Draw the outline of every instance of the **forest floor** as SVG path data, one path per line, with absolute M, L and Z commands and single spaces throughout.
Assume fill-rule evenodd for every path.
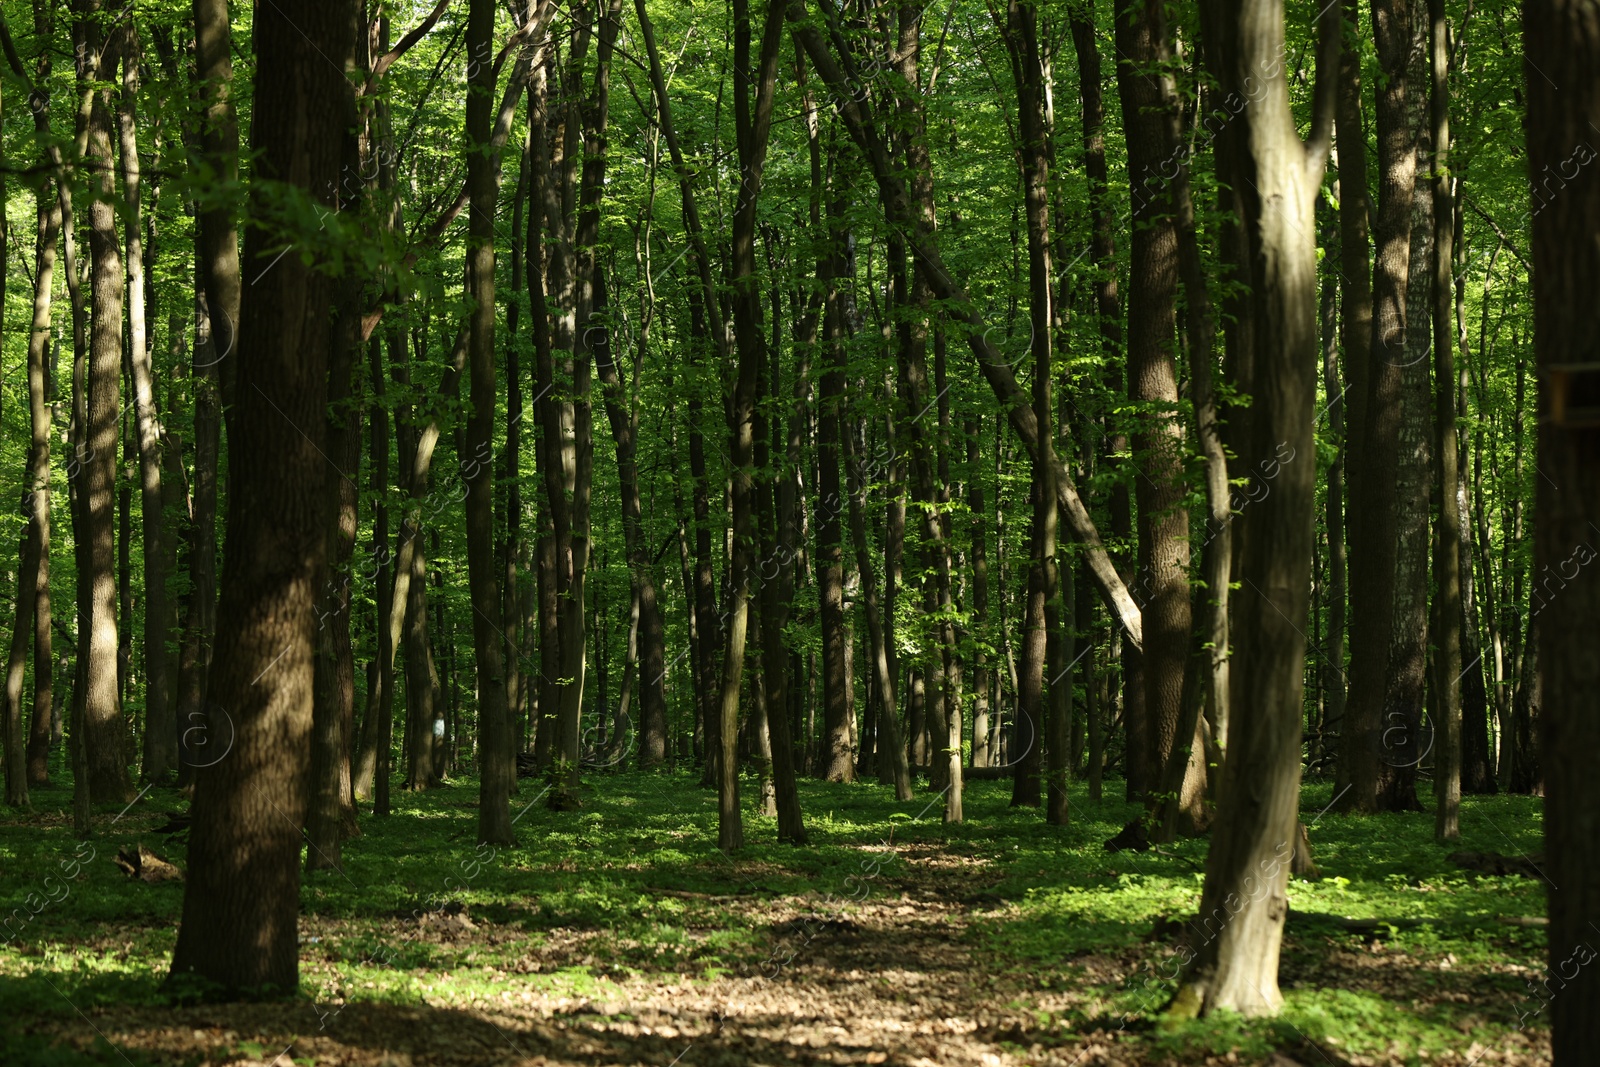
M 1113 781 L 1098 805 L 1074 787 L 1072 826 L 1045 827 L 1039 812 L 1009 808 L 1009 783 L 969 782 L 964 826 L 942 827 L 936 793 L 898 804 L 885 786 L 802 783 L 810 847 L 777 846 L 772 818 L 747 818 L 747 848 L 731 860 L 715 851 L 715 796 L 684 775 L 593 775 L 581 811 L 548 812 L 531 782 L 520 784 L 517 848 L 475 849 L 476 782 L 462 780 L 423 795 L 399 794 L 393 817 L 362 819 L 363 835 L 345 844 L 343 872 L 317 872 L 303 888 L 301 991 L 293 1000 L 237 1005 L 172 1004 L 160 992 L 181 910 L 182 883 L 146 884 L 126 877 L 113 862 L 119 848 L 141 844 L 183 867 L 184 845 L 152 832 L 185 804 L 177 791 L 154 789 L 124 813 L 105 811 L 88 843 L 72 836 L 66 788 L 37 790 L 33 815 L 0 820 L 0 902 L 13 920 L 0 947 L 0 1064 L 415 1065 L 931 1065 L 1390 1064 L 1511 1065 L 1549 1063 L 1544 931 L 1502 919 L 1543 914 L 1546 887 L 1540 878 L 1461 871 L 1431 839 L 1432 813 L 1353 818 L 1330 813 L 1331 786 L 1308 782 L 1301 802 L 1321 878 L 1293 880 L 1281 979 L 1287 1009 L 1273 1020 L 1214 1018 L 1167 1029 L 1154 1024 L 1184 957 L 1174 926 L 1197 910 L 1206 842 L 1192 839 L 1153 853 L 1108 853 L 1101 844 L 1135 814 Z M 1490 797 L 1464 801 L 1462 849 L 1519 855 L 1543 847 L 1538 798 Z M 1353 930 L 1326 917 L 1393 920 L 1370 931 Z

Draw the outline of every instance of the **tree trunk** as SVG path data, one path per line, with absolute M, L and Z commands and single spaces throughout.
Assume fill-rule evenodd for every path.
M 91 94 L 87 146 L 92 198 L 88 211 L 90 226 L 91 318 L 87 369 L 81 516 L 83 523 L 74 533 L 87 544 L 79 581 L 86 589 L 87 629 L 80 641 L 86 658 L 83 717 L 91 797 L 94 802 L 126 802 L 133 796 L 128 777 L 127 733 L 119 693 L 119 640 L 115 529 L 116 461 L 123 349 L 123 267 L 116 230 L 116 202 L 109 88 L 95 87 Z M 86 29 L 87 46 L 80 62 L 80 78 L 92 84 L 114 72 L 116 45 L 103 41 L 92 17 Z M 98 11 L 97 0 L 84 0 L 87 11 Z
M 1435 837 L 1442 842 L 1460 837 L 1462 621 L 1461 584 L 1461 531 L 1458 504 L 1457 433 L 1455 419 L 1457 380 L 1454 358 L 1452 248 L 1455 215 L 1448 164 L 1449 137 L 1448 34 L 1443 0 L 1429 0 L 1432 134 L 1433 146 L 1432 190 L 1434 221 L 1434 243 L 1432 267 L 1435 400 L 1433 416 L 1437 475 L 1434 497 L 1437 519 L 1434 543 L 1435 600 L 1433 620 L 1436 769 L 1435 774 L 1436 814 Z
M 493 437 L 496 411 L 494 235 L 500 168 L 499 151 L 492 146 L 497 66 L 492 60 L 496 6 L 492 0 L 471 0 L 465 44 L 469 65 L 466 111 L 467 185 L 470 206 L 464 288 L 469 307 L 467 327 L 471 409 L 462 464 L 467 490 L 465 507 L 474 656 L 477 674 L 480 786 L 477 839 L 480 844 L 511 845 L 514 841 L 508 798 L 515 787 L 514 751 L 508 707 L 502 636 L 494 620 L 501 617 L 500 576 L 495 568 Z
M 1253 504 L 1239 523 L 1242 590 L 1238 601 L 1232 721 L 1220 803 L 1198 918 L 1191 927 L 1189 958 L 1170 1012 L 1178 1017 L 1232 1010 L 1246 1015 L 1271 1014 L 1283 1004 L 1276 979 L 1287 904 L 1286 886 L 1296 839 L 1305 645 L 1316 479 L 1312 410 L 1316 389 L 1316 256 L 1314 206 L 1331 140 L 1339 33 L 1339 9 L 1329 4 L 1321 19 L 1310 142 L 1299 139 L 1281 56 L 1285 35 L 1280 0 L 1247 0 L 1241 6 L 1208 0 L 1202 14 L 1212 72 L 1223 95 L 1250 90 L 1252 103 L 1219 134 L 1219 179 L 1235 190 L 1240 255 L 1231 266 L 1248 286 L 1233 339 L 1252 378 L 1239 384 L 1255 402 L 1243 463 L 1258 470 L 1287 444 L 1301 461 L 1281 460 L 1271 492 Z
M 989 579 L 984 495 L 979 470 L 979 438 L 981 434 L 982 416 L 965 419 L 964 428 L 967 440 L 968 492 L 967 502 L 971 519 L 969 558 L 972 576 L 972 626 L 980 641 L 988 641 Z M 972 767 L 985 768 L 991 765 L 991 749 L 989 744 L 991 673 L 987 656 L 981 644 L 976 643 L 973 651 L 974 697 L 972 736 Z
M 321 503 L 326 461 L 321 452 L 334 281 L 324 263 L 279 254 L 282 235 L 252 227 L 246 257 L 254 283 L 241 307 L 236 403 L 231 429 L 228 532 L 207 728 L 230 737 L 231 749 L 218 763 L 197 770 L 183 914 L 169 982 L 179 987 L 198 980 L 225 997 L 268 988 L 283 996 L 298 986 L 299 848 L 308 786 L 314 583 L 325 549 Z M 254 28 L 256 70 L 252 140 L 257 178 L 287 182 L 317 205 L 328 205 L 339 180 L 342 137 L 355 116 L 345 69 L 353 60 L 353 10 L 347 5 L 287 0 L 257 12 Z M 260 186 L 252 188 L 252 218 L 268 215 Z
M 638 431 L 637 380 L 632 395 L 625 393 L 616 359 L 609 344 L 596 348 L 596 365 L 601 384 L 603 400 L 616 451 L 625 548 L 640 615 L 638 641 L 641 669 L 640 717 L 638 762 L 641 769 L 654 769 L 666 761 L 667 752 L 665 691 L 663 684 L 664 663 L 663 628 L 647 534 L 643 522 L 643 504 L 639 484 L 637 452 Z M 642 325 L 634 375 L 643 361 L 648 323 Z
M 1183 677 L 1190 630 L 1188 516 L 1184 498 L 1182 427 L 1177 418 L 1177 377 L 1173 353 L 1178 275 L 1178 246 L 1169 184 L 1145 178 L 1133 192 L 1130 283 L 1128 303 L 1127 386 L 1129 402 L 1139 408 L 1132 444 L 1138 521 L 1138 563 L 1145 633 L 1142 653 L 1143 705 L 1131 699 L 1128 708 L 1130 779 L 1154 790 L 1178 739 Z M 1121 12 L 1117 20 L 1118 84 L 1123 106 L 1130 174 L 1162 173 L 1175 148 L 1176 96 L 1166 65 L 1170 54 L 1163 5 L 1150 0 Z
M 231 399 L 242 288 L 235 206 L 228 199 L 210 198 L 196 213 L 197 329 L 191 371 L 194 393 L 194 483 L 188 559 L 191 589 L 185 620 L 177 715 L 180 726 L 180 779 L 190 779 L 198 765 L 217 757 L 207 725 L 206 697 L 217 623 L 216 530 L 221 435 L 225 400 Z M 238 179 L 238 129 L 232 98 L 232 26 L 227 4 L 221 0 L 193 0 L 195 77 L 202 107 L 197 136 L 197 155 L 224 188 Z M 202 745 L 206 754 L 189 755 L 186 738 Z
M 843 216 L 849 188 L 836 166 L 834 191 L 828 202 L 828 224 L 831 243 L 823 257 L 826 264 L 823 354 L 825 362 L 822 374 L 816 451 L 817 455 L 816 554 L 822 670 L 823 716 L 822 753 L 816 769 L 817 777 L 830 781 L 852 781 L 854 776 L 849 745 L 849 696 L 845 675 L 844 549 L 841 516 L 845 490 L 841 480 L 841 452 L 848 447 L 845 416 L 846 394 L 846 334 L 839 282 L 846 267 L 842 245 L 848 237 Z M 866 596 L 875 600 L 876 590 L 869 585 Z
M 123 182 L 129 353 L 127 362 L 134 394 L 139 461 L 145 622 L 143 636 L 145 728 L 142 777 L 147 781 L 161 781 L 177 767 L 177 734 L 169 680 L 168 627 L 162 489 L 162 429 L 156 412 L 151 357 L 147 326 L 145 263 L 140 161 L 138 156 L 136 103 L 142 54 L 136 25 L 130 21 L 121 33 L 123 77 L 118 116 Z
M 34 283 L 26 368 L 29 404 L 30 440 L 24 471 L 24 527 L 20 540 L 16 614 L 6 667 L 4 720 L 6 803 L 27 808 L 29 785 L 47 784 L 51 707 L 51 649 L 49 584 L 50 514 L 50 434 L 52 429 L 47 365 L 55 262 L 62 223 L 61 204 L 56 190 L 46 181 L 36 192 L 36 237 Z M 39 78 L 29 96 L 36 127 L 48 129 L 48 97 L 39 91 L 49 75 L 49 49 L 43 50 L 39 63 Z M 30 643 L 33 647 L 35 685 L 31 726 L 24 751 L 22 704 L 25 663 Z
M 1332 507 L 1329 503 L 1331 566 L 1343 571 L 1349 592 L 1335 588 L 1336 605 L 1330 615 L 1328 655 L 1337 677 L 1327 719 L 1338 724 L 1341 749 L 1336 761 L 1340 786 L 1351 781 L 1349 740 L 1355 728 L 1348 711 L 1351 678 L 1345 665 L 1346 606 L 1356 606 L 1356 590 L 1364 575 L 1366 541 L 1361 540 L 1358 503 L 1365 499 L 1363 484 L 1373 307 L 1369 249 L 1370 198 L 1368 189 L 1366 140 L 1361 105 L 1361 50 L 1348 47 L 1342 51 L 1336 115 L 1339 184 L 1340 330 L 1344 377 L 1342 388 L 1337 377 L 1324 381 L 1329 399 L 1330 428 L 1342 445 L 1337 469 L 1349 502 L 1337 545 L 1332 542 Z M 1359 40 L 1359 0 L 1342 0 L 1347 39 Z
M 1541 710 L 1549 891 L 1549 974 L 1562 983 L 1550 1002 L 1553 1062 L 1558 1067 L 1584 1064 L 1600 1044 L 1600 969 L 1582 965 L 1593 959 L 1594 924 L 1600 920 L 1600 858 L 1589 844 L 1600 815 L 1600 777 L 1593 772 L 1592 755 L 1600 745 L 1600 690 L 1595 649 L 1600 646 L 1600 567 L 1594 566 L 1596 529 L 1600 527 L 1600 429 L 1593 416 L 1597 340 L 1600 336 L 1600 252 L 1594 237 L 1600 230 L 1600 173 L 1582 166 L 1561 192 L 1534 213 L 1532 225 L 1534 340 L 1540 388 L 1538 430 L 1534 565 L 1543 589 L 1560 609 L 1542 629 L 1536 662 L 1544 703 Z M 1527 0 L 1523 9 L 1530 174 L 1571 168 L 1575 145 L 1587 146 L 1600 119 L 1600 90 L 1591 74 L 1600 63 L 1600 17 L 1592 6 L 1561 0 Z M 1589 403 L 1586 421 L 1574 409 Z
M 1380 75 L 1375 91 L 1379 186 L 1372 293 L 1372 328 L 1363 373 L 1351 372 L 1352 389 L 1365 382 L 1359 408 L 1352 404 L 1351 434 L 1362 441 L 1355 466 L 1351 538 L 1351 657 L 1350 686 L 1336 788 L 1340 809 L 1367 812 L 1378 810 L 1384 766 L 1383 753 L 1389 657 L 1396 594 L 1397 498 L 1403 371 L 1406 358 L 1406 294 L 1409 266 L 1415 159 L 1407 107 L 1407 63 L 1412 44 L 1411 0 L 1372 0 L 1372 18 Z

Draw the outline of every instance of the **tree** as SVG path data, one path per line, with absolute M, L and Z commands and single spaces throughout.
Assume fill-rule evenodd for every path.
M 500 583 L 494 559 L 492 438 L 496 412 L 494 352 L 494 225 L 499 177 L 498 154 L 491 145 L 496 67 L 491 58 L 496 5 L 490 0 L 475 0 L 469 7 L 466 46 L 468 77 L 466 119 L 469 208 L 465 287 L 470 306 L 467 328 L 472 413 L 467 426 L 463 471 L 466 482 L 469 581 L 473 610 L 473 635 L 478 684 L 481 763 L 478 842 L 506 846 L 514 842 L 508 804 L 515 773 L 501 634 L 494 621 L 501 613 Z
M 92 311 L 83 404 L 82 443 L 85 447 L 75 537 L 84 544 L 80 577 L 84 645 L 82 722 L 90 775 L 89 790 L 93 801 L 128 801 L 133 795 L 127 775 L 126 730 L 119 687 L 116 551 L 113 509 L 123 353 L 123 267 L 116 231 L 116 207 L 109 82 L 117 57 L 116 41 L 104 39 L 99 0 L 84 0 L 80 7 L 84 38 L 78 73 L 89 99 L 86 134 L 91 200 L 88 210 Z
M 1311 412 L 1316 388 L 1316 259 L 1314 206 L 1332 140 L 1339 41 L 1339 8 L 1328 4 L 1322 11 L 1316 65 L 1317 81 L 1310 138 L 1302 143 L 1290 107 L 1283 57 L 1284 15 L 1279 0 L 1250 0 L 1237 6 L 1209 0 L 1202 12 L 1209 64 L 1225 99 L 1251 99 L 1218 136 L 1221 177 L 1232 190 L 1240 250 L 1232 266 L 1250 286 L 1234 338 L 1253 404 L 1244 462 L 1256 470 L 1277 462 L 1274 488 L 1239 521 L 1241 595 L 1236 602 L 1236 670 L 1231 673 L 1233 714 L 1218 815 L 1184 974 L 1169 1011 L 1182 1017 L 1233 1009 L 1243 1014 L 1271 1014 L 1281 1006 L 1277 968 L 1287 906 L 1286 887 L 1297 831 L 1305 635 L 1299 624 L 1308 608 L 1315 478 Z
M 1566 185 L 1534 214 L 1532 237 L 1534 339 L 1539 385 L 1538 465 L 1549 481 L 1540 478 L 1535 491 L 1534 572 L 1559 574 L 1559 624 L 1544 628 L 1538 655 L 1545 782 L 1550 974 L 1563 982 L 1550 1004 L 1553 1062 L 1559 1067 L 1585 1062 L 1600 1041 L 1600 1017 L 1592 1008 L 1600 994 L 1600 972 L 1582 962 L 1592 956 L 1593 923 L 1600 918 L 1600 868 L 1593 849 L 1584 846 L 1600 816 L 1600 784 L 1589 760 L 1600 740 L 1600 687 L 1595 686 L 1595 648 L 1600 645 L 1600 567 L 1595 567 L 1595 530 L 1600 527 L 1600 427 L 1593 404 L 1600 325 L 1600 244 L 1600 172 L 1583 166 L 1570 179 L 1576 147 L 1592 143 L 1594 123 L 1600 122 L 1600 87 L 1590 75 L 1600 61 L 1600 14 L 1593 5 L 1562 0 L 1527 0 L 1523 7 L 1528 166 L 1534 181 L 1555 171 Z
M 1400 441 L 1401 393 L 1406 356 L 1406 292 L 1409 270 L 1415 155 L 1407 114 L 1407 66 L 1412 40 L 1411 0 L 1372 0 L 1372 23 L 1381 76 L 1374 92 L 1379 181 L 1372 291 L 1372 330 L 1363 369 L 1350 373 L 1353 390 L 1350 432 L 1362 439 L 1353 480 L 1356 492 L 1351 533 L 1351 680 L 1337 776 L 1343 810 L 1377 811 L 1386 764 L 1380 761 L 1384 743 L 1397 550 L 1396 485 Z
M 60 197 L 52 179 L 45 178 L 36 189 L 36 241 L 31 323 L 27 349 L 27 377 L 30 435 L 25 467 L 23 505 L 25 524 L 20 541 L 16 611 L 4 682 L 4 736 L 6 804 L 26 808 L 29 784 L 46 784 L 51 695 L 50 520 L 50 446 L 51 414 L 47 402 L 47 355 L 55 262 L 63 217 Z M 0 40 L 13 73 L 29 85 L 29 100 L 43 164 L 60 163 L 60 154 L 50 140 L 47 87 L 51 64 L 49 49 L 41 51 L 36 79 L 29 79 L 4 20 L 0 15 Z M 30 643 L 32 647 L 35 678 L 32 725 L 25 748 L 22 730 L 23 675 Z M 48 5 L 37 5 L 38 30 L 43 36 L 52 24 Z
M 336 205 L 343 135 L 353 119 L 351 88 L 343 73 L 353 62 L 355 10 L 351 5 L 288 0 L 258 8 L 253 26 L 256 57 L 251 148 L 257 163 L 250 186 L 244 264 L 253 281 L 241 300 L 234 414 L 231 420 L 227 541 L 205 728 L 218 747 L 231 740 L 226 756 L 196 771 L 184 906 L 169 982 L 179 988 L 196 980 L 225 995 L 267 991 L 290 994 L 298 985 L 299 852 L 308 786 L 313 675 L 314 583 L 325 549 L 321 502 L 325 460 L 321 452 L 332 311 L 337 284 L 328 269 L 330 249 L 307 222 Z M 275 259 L 287 244 L 299 242 L 309 254 Z
M 1129 684 L 1143 689 L 1129 694 L 1127 717 L 1129 790 L 1154 790 L 1175 744 L 1187 744 L 1189 739 L 1177 737 L 1190 628 L 1188 514 L 1182 503 L 1185 493 L 1175 354 L 1178 247 L 1171 184 L 1165 176 L 1179 143 L 1174 131 L 1177 103 L 1171 77 L 1166 68 L 1171 56 L 1163 4 L 1152 0 L 1121 8 L 1117 17 L 1118 83 L 1123 109 L 1129 172 L 1140 176 L 1133 197 L 1127 345 L 1127 397 L 1139 409 L 1132 444 L 1137 509 L 1138 565 L 1143 599 L 1144 641 L 1138 674 Z
M 1450 139 L 1447 27 L 1443 0 L 1429 0 L 1433 173 L 1431 178 L 1434 230 L 1432 269 L 1433 297 L 1432 309 L 1435 400 L 1433 415 L 1437 474 L 1433 499 L 1438 517 L 1435 531 L 1434 564 L 1435 597 L 1433 622 L 1436 743 L 1438 754 L 1435 791 L 1437 804 L 1436 837 L 1442 841 L 1458 839 L 1462 765 L 1462 608 L 1460 515 L 1457 507 L 1458 477 L 1455 395 L 1458 386 L 1454 355 L 1454 301 L 1452 246 L 1455 216 L 1448 161 Z

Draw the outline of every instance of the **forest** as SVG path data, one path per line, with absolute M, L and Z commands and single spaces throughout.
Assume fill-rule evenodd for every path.
M 0 574 L 5 802 L 0 817 L 0 1062 L 51 1065 L 1166 1065 L 1590 1065 L 1600 1047 L 1600 633 L 1600 78 L 1598 0 L 252 0 L 0 0 Z

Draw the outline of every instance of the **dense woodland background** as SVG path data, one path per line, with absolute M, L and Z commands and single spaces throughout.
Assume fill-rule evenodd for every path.
M 5 682 L 6 800 L 70 777 L 81 825 L 150 784 L 195 786 L 188 897 L 174 967 L 232 989 L 294 986 L 298 855 L 320 868 L 401 790 L 478 777 L 480 841 L 507 844 L 524 804 L 572 810 L 616 768 L 698 768 L 720 796 L 719 846 L 740 849 L 752 800 L 787 842 L 807 840 L 796 777 L 885 782 L 906 800 L 926 781 L 960 823 L 964 780 L 1010 778 L 1013 802 L 1067 823 L 1069 781 L 1124 791 L 1148 812 L 1123 832 L 1136 842 L 1213 834 L 1203 913 L 1223 916 L 1176 1010 L 1275 1010 L 1282 911 L 1258 896 L 1224 905 L 1249 871 L 1286 879 L 1301 775 L 1331 778 L 1339 811 L 1436 810 L 1439 839 L 1457 835 L 1461 793 L 1545 793 L 1541 723 L 1592 634 L 1594 536 L 1570 508 L 1537 554 L 1539 482 L 1572 487 L 1592 450 L 1592 336 L 1536 375 L 1536 241 L 1581 238 L 1596 156 L 1589 134 L 1551 132 L 1563 89 L 1535 110 L 1523 12 L 1469 0 L 1174 5 L 1063 0 L 719 3 L 442 0 L 437 5 L 9 0 L 4 4 L 0 464 L 9 509 L 0 554 L 12 624 Z M 1542 468 L 1538 412 L 1575 428 L 1573 466 Z M 1567 3 L 1551 49 L 1594 45 L 1592 4 Z

